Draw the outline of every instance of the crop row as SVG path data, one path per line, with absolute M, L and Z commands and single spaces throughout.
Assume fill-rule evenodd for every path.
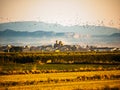
M 116 70 L 120 70 L 120 67 L 116 67 L 118 66 L 111 68 L 105 68 L 101 67 L 95 68 L 86 68 L 72 69 L 68 69 L 58 70 L 52 69 L 54 70 L 14 70 L 4 71 L 0 71 L 0 75 L 11 75 L 24 74 L 34 74 L 47 73 L 56 73 L 69 72 L 80 72 L 93 71 L 107 71 Z
M 18 81 L 20 82 L 12 81 L 0 82 L 0 86 L 5 87 L 6 86 L 10 86 L 25 85 L 35 85 L 45 83 L 43 84 L 52 83 L 57 83 L 72 82 L 76 82 L 85 81 L 89 81 L 93 80 L 91 81 L 100 80 L 116 80 L 120 79 L 120 75 L 101 75 L 87 76 L 83 75 L 85 76 L 78 76 L 75 78 L 69 79 L 65 78 L 67 79 L 53 79 L 49 78 L 46 80 L 42 80 L 38 81 L 40 80 L 36 81 L 35 80 L 33 81 Z

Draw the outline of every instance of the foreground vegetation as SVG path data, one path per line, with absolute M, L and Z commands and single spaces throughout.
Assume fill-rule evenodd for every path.
M 59 53 L 53 52 L 39 52 L 35 53 L 35 52 L 22 53 L 16 52 L 18 53 L 13 52 L 15 53 L 0 53 L 0 90 L 19 90 L 17 89 L 27 90 L 69 90 L 93 89 L 112 90 L 119 90 L 120 88 L 120 52 L 57 52 Z

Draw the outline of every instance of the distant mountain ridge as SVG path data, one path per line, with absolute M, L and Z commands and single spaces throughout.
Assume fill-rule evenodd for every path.
M 48 37 L 73 37 L 84 36 L 80 33 L 72 32 L 60 32 L 46 31 L 40 31 L 42 30 L 30 32 L 26 31 L 17 31 L 9 29 L 7 29 L 3 31 L 0 31 L 0 37 L 45 37 L 43 36 Z M 115 37 L 120 37 L 120 33 L 112 33 L 114 34 L 106 35 L 92 35 L 90 36 L 97 37 L 102 37 L 106 36 Z
M 64 33 L 56 33 L 52 31 L 36 31 L 32 32 L 24 31 L 16 31 L 9 29 L 7 29 L 3 31 L 0 31 L 0 36 L 3 37 L 40 37 L 47 36 L 45 37 L 59 36 L 63 36 L 66 34 Z
M 110 35 L 112 37 L 120 37 L 120 33 L 112 33 L 114 34 Z
M 120 30 L 115 28 L 108 27 L 102 26 L 95 26 L 85 25 L 81 26 L 77 25 L 73 26 L 63 26 L 59 24 L 47 23 L 42 22 L 28 21 L 24 21 L 22 22 L 17 22 L 1 23 L 0 26 L 0 31 L 3 31 L 8 29 L 9 30 L 21 31 L 25 33 L 26 33 L 27 36 L 27 31 L 32 32 L 41 30 L 39 31 L 42 31 L 46 32 L 47 30 L 47 33 L 50 32 L 54 34 L 54 32 L 59 33 L 58 35 L 60 35 L 61 32 L 61 35 L 66 32 L 70 32 L 79 33 L 83 35 L 88 35 L 86 34 L 91 35 L 110 35 L 114 33 L 120 33 Z M 36 32 L 36 36 L 37 34 L 37 33 L 41 34 L 44 32 Z

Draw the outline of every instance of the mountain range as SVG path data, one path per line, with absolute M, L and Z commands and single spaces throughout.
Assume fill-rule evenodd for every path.
M 24 21 L 22 22 L 17 22 L 1 23 L 0 26 L 0 31 L 4 31 L 4 29 L 7 33 L 9 30 L 20 31 L 21 31 L 27 34 L 27 32 L 33 32 L 37 34 L 37 33 L 41 34 L 40 33 L 42 34 L 46 32 L 47 33 L 53 33 L 54 35 L 54 32 L 59 33 L 69 32 L 70 34 L 70 32 L 79 33 L 82 35 L 110 35 L 114 33 L 120 33 L 120 29 L 108 27 L 102 26 L 85 25 L 81 26 L 77 25 L 73 26 L 63 26 L 59 24 L 47 23 L 42 22 L 28 21 Z M 45 32 L 42 32 L 43 31 Z
M 3 31 L 0 31 L 0 37 L 81 37 L 79 36 L 83 37 L 81 36 L 88 36 L 86 35 L 82 35 L 81 33 L 71 32 L 60 32 L 46 31 L 35 31 L 31 32 L 25 31 L 16 31 L 9 29 L 7 29 Z M 107 36 L 112 37 L 120 37 L 120 33 L 112 33 L 114 34 L 106 35 L 91 35 L 91 37 L 103 37 Z

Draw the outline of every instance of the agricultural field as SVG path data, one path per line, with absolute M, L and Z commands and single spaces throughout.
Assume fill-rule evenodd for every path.
M 42 53 L 44 52 L 39 52 L 35 53 L 35 52 L 22 53 L 16 52 L 18 53 L 13 52 L 15 53 L 0 53 L 0 90 L 69 90 L 86 90 L 90 89 L 109 90 L 119 90 L 120 88 L 120 52 L 62 52 L 58 53 L 52 52 L 48 52 Z

